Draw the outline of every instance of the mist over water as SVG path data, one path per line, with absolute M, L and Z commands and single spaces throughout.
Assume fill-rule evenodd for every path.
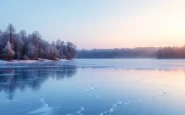
M 144 59 L 102 59 L 98 60 L 88 59 L 89 60 L 82 59 L 78 60 L 46 64 L 40 63 L 30 64 L 2 64 L 0 68 L 0 113 L 3 115 L 77 115 L 132 115 L 136 114 L 139 115 L 184 115 L 185 111 L 183 107 L 185 106 L 185 83 L 185 60 L 166 60 Z

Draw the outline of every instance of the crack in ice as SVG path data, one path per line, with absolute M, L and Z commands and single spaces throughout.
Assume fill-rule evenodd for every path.
M 77 112 L 73 114 L 71 113 L 65 114 L 68 115 L 73 115 L 77 114 L 80 115 L 84 115 L 81 113 L 85 110 L 84 107 L 80 107 L 80 109 L 76 111 Z
M 139 82 L 145 79 L 143 78 L 140 79 L 135 82 Z
M 138 102 L 141 100 L 136 100 L 134 101 L 125 102 L 123 103 L 122 101 L 118 101 L 115 105 L 114 103 L 111 108 L 107 111 L 105 111 L 99 114 L 100 115 L 105 115 L 109 113 L 109 114 L 115 111 L 116 108 L 121 105 L 125 105 Z
M 162 94 L 154 96 L 151 97 L 158 97 L 167 95 L 167 93 L 166 92 L 162 92 Z
M 86 91 L 86 92 L 90 92 L 96 88 L 92 85 L 94 84 L 91 84 L 87 90 Z
M 35 114 L 39 115 L 37 114 L 42 115 L 48 115 L 52 114 L 53 110 L 53 108 L 48 106 L 47 102 L 46 104 L 43 98 L 40 99 L 40 100 L 43 105 L 43 106 L 28 113 L 26 114 Z
M 93 85 L 92 83 L 86 91 L 87 93 L 88 91 L 90 96 L 91 94 L 91 92 L 95 89 L 96 89 Z M 101 97 L 97 96 L 95 97 L 98 99 Z

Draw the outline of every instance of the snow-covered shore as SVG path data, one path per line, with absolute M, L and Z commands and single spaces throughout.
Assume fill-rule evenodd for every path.
M 43 67 L 52 66 L 56 66 L 65 65 L 71 62 L 71 61 L 64 59 L 54 60 L 40 59 L 38 60 L 12 60 L 10 61 L 0 60 L 0 68 L 13 67 L 24 67 L 35 66 L 33 67 L 38 66 L 45 66 Z
M 14 60 L 8 61 L 4 60 L 0 60 L 0 63 L 31 63 L 44 62 L 65 62 L 70 60 L 63 59 L 53 60 L 44 59 L 40 59 L 38 60 Z

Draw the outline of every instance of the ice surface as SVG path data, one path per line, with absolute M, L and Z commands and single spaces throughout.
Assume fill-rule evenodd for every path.
M 105 68 L 122 69 L 128 69 L 145 70 L 180 70 L 185 69 L 185 60 L 177 59 L 165 59 L 161 60 L 157 59 L 89 59 L 75 59 L 73 64 L 75 64 L 79 67 L 86 68 Z
M 99 99 L 101 97 L 98 96 L 95 98 Z
M 4 102 L 7 103 L 18 102 L 20 100 L 16 100 L 15 99 L 6 101 Z
M 158 110 L 158 103 L 154 101 L 158 101 L 158 98 L 164 98 L 164 99 L 159 100 L 163 102 L 160 106 L 169 107 L 173 107 L 173 105 L 166 105 L 167 101 L 172 102 L 176 104 L 175 111 L 179 110 L 180 106 L 184 103 L 179 102 L 179 106 L 177 102 L 180 96 L 182 99 L 181 94 L 184 96 L 183 92 L 176 92 L 175 91 L 176 89 L 184 91 L 184 85 L 180 85 L 181 87 L 175 88 L 174 87 L 182 82 L 177 82 L 183 79 L 184 72 L 179 71 L 171 73 L 167 71 L 141 71 L 133 70 L 129 71 L 121 69 L 134 69 L 135 67 L 126 62 L 118 64 L 111 63 L 111 60 L 102 68 L 109 68 L 105 70 L 101 68 L 103 62 L 96 62 L 96 64 L 89 65 L 87 64 L 92 62 L 84 62 L 88 65 L 87 69 L 78 69 L 79 73 L 74 77 L 72 79 L 56 80 L 49 81 L 51 77 L 55 76 L 52 71 L 49 70 L 48 75 L 44 81 L 43 77 L 46 72 L 45 70 L 34 74 L 29 74 L 29 72 L 25 72 L 22 76 L 16 71 L 19 75 L 25 79 L 17 79 L 20 77 L 18 76 L 15 77 L 17 81 L 11 80 L 13 81 L 11 87 L 15 88 L 16 84 L 18 88 L 28 82 L 29 84 L 27 87 L 34 85 L 31 80 L 38 81 L 37 87 L 41 88 L 35 92 L 31 91 L 28 93 L 20 92 L 16 89 L 13 89 L 13 93 L 15 93 L 14 99 L 21 99 L 23 96 L 26 103 L 31 103 L 29 102 L 31 97 L 38 98 L 39 94 L 46 94 L 50 102 L 55 105 L 60 106 L 64 104 L 63 108 L 51 106 L 44 98 L 40 98 L 41 105 L 38 105 L 38 103 L 33 103 L 32 107 L 28 108 L 18 108 L 17 112 L 22 111 L 22 113 L 37 115 L 55 115 L 55 109 L 60 114 L 65 113 L 69 113 L 65 115 L 81 115 L 89 112 L 94 110 L 99 111 L 100 115 L 108 115 L 113 114 L 117 112 L 125 112 L 129 111 L 125 109 L 121 109 L 122 106 L 125 107 L 130 104 L 133 104 L 142 101 L 146 102 L 148 104 L 137 104 L 133 106 L 135 106 L 134 111 L 139 111 L 140 106 L 144 107 L 149 104 L 149 109 L 154 108 L 156 113 Z M 6 95 L 10 93 L 6 87 L 7 83 L 6 84 L 7 77 L 2 77 L 1 86 L 7 90 Z M 7 105 L 20 105 L 23 101 L 18 102 L 18 100 L 7 101 L 10 102 L 5 104 Z M 154 69 L 166 68 L 167 63 L 165 64 L 162 62 L 165 65 L 160 67 L 156 66 L 151 67 Z M 174 93 L 174 100 L 167 100 L 171 98 L 165 98 L 165 97 L 169 96 Z M 110 70 L 109 67 L 120 67 L 120 70 Z M 143 69 L 149 68 L 143 62 L 143 65 L 139 65 Z M 122 100 L 111 104 L 109 103 L 113 100 Z M 74 104 L 75 109 L 69 109 L 71 104 Z M 61 62 L 66 64 L 68 63 L 73 64 L 71 63 L 75 61 L 70 61 L 66 62 Z M 78 67 L 87 67 L 83 62 L 84 65 L 78 65 Z M 102 69 L 93 69 L 98 66 Z M 24 91 L 28 91 L 32 88 L 28 88 Z M 80 106 L 84 106 L 78 109 L 75 108 Z M 51 92 L 55 92 L 56 96 L 52 94 Z M 4 94 L 3 89 L 0 93 Z M 20 71 L 29 71 L 24 69 Z M 76 80 L 79 83 L 76 86 Z M 87 95 L 92 92 L 91 96 Z M 178 67 L 182 67 L 179 63 Z M 57 76 L 62 76 L 62 73 Z M 2 108 L 4 103 L 2 103 L 1 106 Z M 170 64 L 173 63 L 169 61 L 169 65 Z M 172 91 L 173 87 L 174 92 L 169 92 Z M 131 100 L 133 99 L 140 99 L 138 100 Z M 177 81 L 172 83 L 173 80 Z M 155 63 L 150 63 L 151 65 L 154 64 Z M 135 89 L 139 89 L 136 92 Z M 141 113 L 145 113 L 142 110 Z M 173 66 L 175 68 L 178 66 Z M 159 87 L 158 89 L 154 87 Z M 148 63 L 146 59 L 146 63 Z M 30 69 L 30 73 L 32 72 Z M 0 96 L 3 97 L 4 95 Z M 127 100 L 129 101 L 122 101 Z M 85 112 L 84 111 L 85 106 Z
M 24 60 L 18 61 L 20 60 L 14 60 L 10 62 L 6 61 L 0 61 L 0 68 L 5 68 L 14 66 L 18 68 L 21 67 L 36 66 L 34 67 L 41 66 L 39 67 L 46 66 L 57 66 L 72 65 L 76 66 L 80 68 L 105 68 L 120 69 L 126 69 L 145 70 L 184 70 L 185 68 L 185 60 L 177 59 L 179 60 L 174 59 L 172 60 L 168 59 L 164 60 L 154 59 L 90 59 L 92 60 L 86 59 L 76 59 L 72 60 L 69 60 L 71 61 L 65 60 L 54 61 L 50 60 L 39 61 L 33 60 Z

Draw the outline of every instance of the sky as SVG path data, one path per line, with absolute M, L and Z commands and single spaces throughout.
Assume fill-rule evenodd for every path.
M 120 48 L 127 47 L 125 48 L 140 47 L 153 47 L 174 46 L 178 46 L 185 45 L 185 0 L 0 0 L 0 29 L 5 30 L 8 24 L 12 23 L 18 32 L 23 29 L 30 33 L 34 31 L 38 31 L 42 36 L 42 38 L 50 42 L 54 40 L 60 39 L 64 41 L 70 41 L 74 43 L 79 49 L 83 48 L 87 49 L 91 49 L 98 48 L 96 49 L 113 48 Z

